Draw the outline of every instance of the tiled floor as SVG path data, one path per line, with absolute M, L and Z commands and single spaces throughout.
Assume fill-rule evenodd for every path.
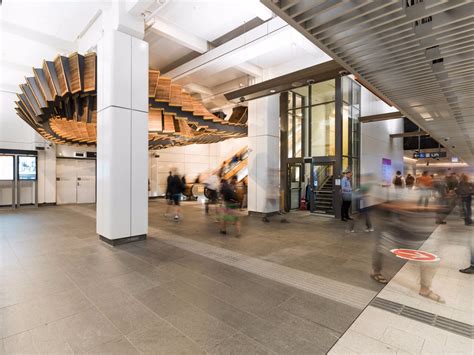
M 137 353 L 242 354 L 277 353 L 322 354 L 328 351 L 360 314 L 363 304 L 350 305 L 322 292 L 318 283 L 326 281 L 328 291 L 336 286 L 343 289 L 360 290 L 361 295 L 374 295 L 382 288 L 369 278 L 373 241 L 373 235 L 365 233 L 347 234 L 344 224 L 335 220 L 291 213 L 288 224 L 282 224 L 276 216 L 268 225 L 255 218 L 244 218 L 243 238 L 221 237 L 211 218 L 203 215 L 201 205 L 189 204 L 184 207 L 184 221 L 177 223 L 163 217 L 164 205 L 161 201 L 150 202 L 150 233 L 149 240 L 113 248 L 99 241 L 95 232 L 94 206 L 76 206 L 25 208 L 15 211 L 0 209 L 0 353 Z M 392 259 L 386 265 L 387 276 L 394 276 L 403 264 L 400 260 Z M 381 336 L 397 338 L 395 330 Z
M 445 298 L 445 304 L 429 300 L 418 295 L 419 275 L 419 266 L 415 263 L 407 263 L 380 293 L 377 297 L 389 300 L 464 323 L 474 325 L 474 278 L 470 275 L 461 274 L 458 270 L 467 266 L 469 262 L 469 244 L 474 236 L 474 228 L 465 226 L 454 214 L 448 220 L 448 224 L 439 226 L 420 249 L 433 253 L 441 258 L 439 268 L 433 279 L 432 289 Z M 474 343 L 472 339 L 376 308 L 369 305 L 332 349 L 330 354 L 365 353 L 396 353 L 401 352 L 431 354 L 474 354 Z

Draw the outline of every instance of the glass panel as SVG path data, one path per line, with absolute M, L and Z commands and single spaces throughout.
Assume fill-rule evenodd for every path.
M 300 169 L 301 167 L 297 165 L 298 166 L 290 166 L 290 209 L 294 209 L 299 207 L 300 196 L 301 190 L 300 172 L 301 173 Z
M 303 118 L 302 109 L 299 109 L 295 110 L 295 157 L 301 157 L 302 155 L 302 126 Z
M 335 100 L 335 79 L 322 82 L 312 85 L 312 90 L 311 105 L 326 103 Z
M 312 211 L 318 213 L 333 214 L 333 201 L 332 197 L 333 189 L 333 165 L 313 165 L 312 174 L 313 172 L 313 206 Z
M 342 154 L 345 155 L 350 155 L 349 148 L 349 118 L 350 108 L 347 104 L 343 104 L 343 110 L 342 131 Z
M 311 128 L 311 156 L 322 156 L 335 155 L 335 102 L 311 107 L 312 112 L 311 121 L 312 119 Z
M 288 92 L 288 109 L 292 109 L 293 107 L 293 94 L 292 92 Z
M 295 111 L 290 111 L 288 114 L 288 157 L 291 158 L 293 157 L 293 112 Z
M 350 89 L 351 83 L 351 79 L 346 76 L 342 77 L 342 91 L 343 101 L 348 104 L 350 103 L 350 93 L 351 87 Z
M 306 86 L 292 90 L 296 95 L 295 96 L 295 108 L 299 108 L 308 104 L 308 99 L 307 101 L 308 95 L 308 86 Z

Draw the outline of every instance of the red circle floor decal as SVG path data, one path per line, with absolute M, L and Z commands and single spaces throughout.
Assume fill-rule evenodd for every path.
M 425 251 L 408 249 L 392 249 L 391 252 L 397 256 L 399 258 L 410 260 L 428 262 L 433 262 L 438 261 L 441 259 L 439 257 L 431 253 Z

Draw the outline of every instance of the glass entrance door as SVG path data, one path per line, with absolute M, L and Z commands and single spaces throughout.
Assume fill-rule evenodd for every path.
M 300 203 L 302 190 L 302 181 L 303 171 L 301 163 L 290 163 L 288 166 L 289 198 L 289 205 L 290 209 L 297 209 L 300 207 Z
M 334 193 L 334 163 L 323 163 L 311 162 L 311 193 L 310 208 L 311 212 L 328 215 L 334 215 L 333 197 Z

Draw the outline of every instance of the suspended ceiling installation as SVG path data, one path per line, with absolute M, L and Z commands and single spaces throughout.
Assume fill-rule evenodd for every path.
M 26 77 L 26 83 L 20 85 L 21 92 L 18 96 L 16 111 L 21 118 L 46 139 L 59 144 L 73 144 L 96 145 L 97 106 L 96 85 L 96 53 L 91 53 L 83 56 L 75 52 L 70 57 L 57 56 L 54 61 L 44 61 L 42 68 L 33 68 L 34 77 Z M 170 78 L 162 77 L 159 71 L 149 69 L 149 149 L 157 149 L 179 145 L 215 143 L 226 139 L 247 136 L 247 107 L 239 107 L 234 110 L 229 120 L 222 119 L 209 112 L 202 103 L 185 92 L 180 85 L 172 83 Z
M 366 86 L 391 103 L 439 142 L 446 142 L 446 147 L 468 163 L 474 165 L 474 2 L 467 0 L 350 0 L 260 0 L 265 5 L 360 79 Z

